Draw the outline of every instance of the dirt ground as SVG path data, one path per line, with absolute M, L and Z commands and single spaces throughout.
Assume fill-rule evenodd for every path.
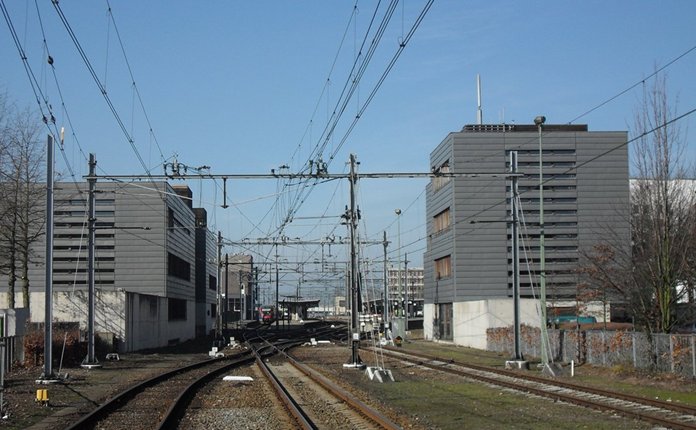
M 373 353 L 361 350 L 361 357 L 367 365 L 381 367 L 392 372 L 396 382 L 380 383 L 369 379 L 364 371 L 346 369 L 342 366 L 351 356 L 346 344 L 298 348 L 293 353 L 310 364 L 339 379 L 346 388 L 353 387 L 361 399 L 382 409 L 392 420 L 409 429 L 523 428 L 538 429 L 588 428 L 613 430 L 625 428 L 638 429 L 651 427 L 622 418 L 599 413 L 497 388 L 445 378 L 432 371 L 395 361 L 381 359 Z M 206 358 L 207 354 L 199 347 L 188 349 L 173 350 L 123 355 L 119 361 L 103 361 L 103 368 L 90 370 L 79 368 L 60 369 L 61 383 L 47 385 L 36 384 L 44 368 L 32 367 L 16 369 L 7 375 L 3 394 L 5 405 L 0 428 L 13 429 L 51 430 L 64 428 L 78 419 L 78 411 L 94 408 L 110 396 L 141 380 L 192 361 Z M 649 397 L 696 405 L 696 382 L 692 379 L 680 378 L 673 375 L 640 373 L 626 368 L 607 368 L 585 365 L 576 368 L 575 382 L 639 394 Z M 449 356 L 457 360 L 502 366 L 506 358 L 498 354 L 447 345 L 416 340 L 403 343 L 403 349 Z M 46 406 L 35 401 L 36 389 L 47 389 L 49 400 Z

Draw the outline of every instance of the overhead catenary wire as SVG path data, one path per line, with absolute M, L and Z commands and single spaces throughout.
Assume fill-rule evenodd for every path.
M 399 1 L 392 0 L 387 10 L 368 50 L 361 63 L 358 63 L 358 59 L 363 55 L 358 54 L 353 64 L 353 68 L 348 75 L 344 88 L 337 102 L 338 114 L 336 114 L 337 107 L 332 115 L 333 127 L 328 122 L 317 145 L 310 155 L 309 160 L 311 160 L 315 157 L 320 157 L 329 140 L 338 121 L 344 112 L 362 77 L 375 51 L 398 2 Z M 296 211 L 298 206 L 303 203 L 311 192 L 313 188 L 308 188 L 305 196 L 298 196 L 288 213 Z M 379 2 L 376 7 L 362 43 L 363 48 L 364 47 L 371 28 L 377 14 L 381 2 Z M 353 74 L 358 64 L 360 64 L 355 75 Z M 280 229 L 284 228 L 285 224 L 283 224 Z M 362 47 L 359 52 L 362 53 Z
M 149 132 L 152 138 L 153 138 L 163 164 L 166 161 L 160 145 L 153 128 L 152 124 L 141 95 L 139 87 L 136 82 L 132 68 L 127 56 L 125 47 L 119 31 L 118 26 L 115 20 L 110 2 L 106 0 L 106 2 L 108 9 L 108 15 L 113 26 L 128 71 L 131 79 L 133 89 L 136 95 L 144 117 L 148 126 Z
M 393 1 L 389 5 L 367 52 L 358 67 L 349 87 L 347 82 L 334 110 L 335 115 L 332 115 L 331 125 L 327 125 L 310 158 L 321 155 L 334 131 L 350 100 L 355 92 L 366 69 L 392 17 L 398 2 Z M 392 69 L 406 46 L 424 18 L 434 0 L 430 0 L 426 4 L 406 37 L 400 44 L 396 52 L 367 99 L 362 105 L 359 112 L 354 118 L 348 130 L 337 147 L 332 153 L 327 162 L 329 165 L 343 145 L 373 98 Z M 361 53 L 367 39 L 368 34 L 377 13 L 379 4 L 373 15 L 372 21 L 364 38 L 360 52 Z M 302 198 L 296 200 L 296 205 L 300 205 L 306 200 L 307 195 Z M 353 70 L 356 70 L 357 61 L 360 56 L 359 53 L 353 66 Z M 289 213 L 297 210 L 294 204 Z M 313 188 L 307 190 L 308 195 Z M 349 75 L 353 75 L 352 70 Z
M 149 173 L 149 170 L 135 144 L 134 140 L 127 129 L 119 113 L 92 65 L 77 36 L 74 32 L 68 20 L 57 1 L 53 1 L 52 3 L 69 36 L 76 48 L 79 55 L 87 68 L 89 73 L 99 90 L 113 116 L 145 172 Z

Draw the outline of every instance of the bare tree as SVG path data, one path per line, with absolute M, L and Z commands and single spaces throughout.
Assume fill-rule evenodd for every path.
M 693 250 L 695 217 L 694 212 L 694 180 L 690 178 L 691 169 L 685 162 L 686 138 L 677 124 L 666 125 L 674 116 L 675 108 L 670 105 L 667 93 L 666 76 L 660 75 L 651 88 L 645 90 L 643 100 L 635 119 L 636 131 L 641 137 L 635 143 L 633 157 L 634 167 L 638 178 L 634 180 L 631 193 L 631 211 L 633 271 L 635 285 L 646 304 L 651 320 L 647 323 L 651 332 L 670 332 L 679 321 L 677 306 L 688 290 L 682 286 L 691 283 L 693 275 L 689 251 Z
M 20 117 L 18 131 L 19 138 L 18 145 L 15 149 L 18 181 L 20 190 L 16 206 L 19 234 L 19 240 L 17 246 L 22 293 L 22 306 L 29 309 L 30 303 L 29 289 L 30 285 L 28 273 L 30 264 L 33 259 L 33 245 L 44 232 L 45 222 L 45 188 L 39 184 L 44 176 L 44 155 L 43 148 L 38 139 L 38 127 L 34 117 L 27 114 Z
M 635 179 L 631 180 L 631 207 L 630 211 L 631 247 L 621 246 L 618 240 L 609 235 L 605 243 L 596 244 L 590 253 L 584 255 L 586 264 L 580 270 L 588 287 L 610 298 L 620 298 L 636 325 L 649 334 L 671 332 L 688 313 L 678 311 L 680 303 L 690 299 L 693 305 L 694 267 L 694 253 L 696 246 L 696 181 L 690 176 L 692 170 L 685 161 L 686 138 L 677 124 L 668 124 L 674 116 L 675 107 L 670 105 L 665 76 L 661 74 L 651 87 L 645 89 L 641 102 L 636 110 L 634 135 L 638 137 L 632 148 L 632 159 Z
M 44 191 L 38 184 L 41 178 L 43 155 L 37 138 L 40 123 L 35 115 L 28 111 L 18 111 L 7 104 L 7 98 L 3 97 L 0 101 L 0 165 L 0 268 L 8 280 L 8 307 L 14 308 L 18 274 L 22 281 L 23 303 L 24 307 L 29 307 L 29 287 L 28 270 L 31 259 L 31 245 L 42 232 L 45 218 L 40 206 Z

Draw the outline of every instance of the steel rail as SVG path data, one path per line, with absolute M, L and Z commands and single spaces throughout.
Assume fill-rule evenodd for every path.
M 446 362 L 454 365 L 471 368 L 476 370 L 493 372 L 517 378 L 529 380 L 534 382 L 543 383 L 569 389 L 622 400 L 642 404 L 648 406 L 669 410 L 673 412 L 696 415 L 696 407 L 682 404 L 643 397 L 582 385 L 567 382 L 533 375 L 525 374 L 510 370 L 500 369 L 474 364 L 466 364 L 449 359 L 433 356 L 426 354 L 401 351 L 391 347 L 385 349 L 415 356 L 430 360 Z
M 228 357 L 205 360 L 160 374 L 144 381 L 136 384 L 117 394 L 95 409 L 67 428 L 67 430 L 74 430 L 93 429 L 99 421 L 103 419 L 127 402 L 146 389 L 179 374 L 195 370 L 212 364 L 230 360 L 237 357 Z M 243 355 L 251 355 L 250 350 L 243 353 Z
M 184 416 L 189 405 L 201 387 L 208 383 L 222 373 L 226 372 L 233 368 L 254 362 L 255 356 L 245 356 L 234 359 L 230 364 L 212 371 L 195 380 L 182 391 L 165 413 L 157 428 L 159 430 L 166 430 L 178 427 L 179 423 Z
M 307 414 L 303 411 L 301 406 L 294 400 L 290 394 L 277 377 L 270 369 L 267 363 L 263 362 L 260 356 L 255 351 L 257 364 L 264 375 L 270 382 L 280 399 L 286 409 L 300 427 L 306 430 L 318 428 Z
M 289 355 L 282 353 L 292 365 L 306 375 L 312 380 L 337 397 L 342 400 L 354 410 L 382 428 L 390 430 L 400 429 L 400 427 L 376 410 L 361 401 L 310 367 L 301 363 Z
M 564 383 L 558 381 L 521 374 L 516 372 L 476 365 L 461 363 L 451 359 L 445 359 L 420 353 L 403 352 L 392 348 L 385 348 L 384 354 L 399 359 L 433 369 L 485 382 L 490 384 L 530 393 L 540 396 L 579 405 L 597 410 L 615 412 L 644 421 L 677 430 L 696 430 L 696 423 L 691 423 L 664 418 L 648 413 L 640 412 L 623 407 L 609 404 L 598 401 L 580 398 L 576 396 L 546 390 L 482 375 L 424 362 L 423 359 L 457 366 L 474 371 L 487 372 L 504 376 L 578 391 L 588 394 L 594 394 L 616 399 L 628 401 L 641 405 L 662 408 L 672 412 L 681 412 L 674 408 L 672 403 L 656 401 L 661 404 L 658 406 L 649 403 L 655 400 L 616 393 L 604 390 L 604 394 L 594 393 L 587 387 Z M 418 359 L 408 358 L 409 354 Z

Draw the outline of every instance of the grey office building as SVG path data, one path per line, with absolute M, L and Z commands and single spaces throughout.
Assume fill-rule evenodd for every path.
M 129 351 L 168 345 L 210 333 L 217 317 L 217 248 L 214 235 L 208 230 L 205 210 L 192 208 L 191 190 L 186 186 L 171 186 L 166 182 L 97 183 L 96 199 L 95 262 L 95 331 L 101 336 L 112 340 L 117 351 Z M 56 183 L 54 193 L 53 269 L 53 322 L 78 324 L 84 330 L 87 323 L 87 252 L 88 238 L 87 183 Z M 32 322 L 44 321 L 45 273 L 45 243 L 43 238 L 33 245 L 34 264 L 29 272 L 31 313 Z
M 517 151 L 519 180 L 521 249 L 520 254 L 521 295 L 523 299 L 523 318 L 530 324 L 539 326 L 530 303 L 539 295 L 540 251 L 539 151 L 541 139 L 543 174 L 543 207 L 546 290 L 550 307 L 575 300 L 578 281 L 577 269 L 583 263 L 582 254 L 605 239 L 629 248 L 629 190 L 627 140 L 627 132 L 590 132 L 586 125 L 543 125 L 541 138 L 537 125 L 502 125 L 467 125 L 459 132 L 450 133 L 431 153 L 430 166 L 433 172 L 452 173 L 455 177 L 434 177 L 426 187 L 427 224 L 428 242 L 424 257 L 425 279 L 425 336 L 480 347 L 486 328 L 510 325 L 513 278 L 511 231 L 511 181 L 509 177 L 488 175 L 509 172 L 510 151 Z M 481 174 L 467 177 L 459 174 Z

